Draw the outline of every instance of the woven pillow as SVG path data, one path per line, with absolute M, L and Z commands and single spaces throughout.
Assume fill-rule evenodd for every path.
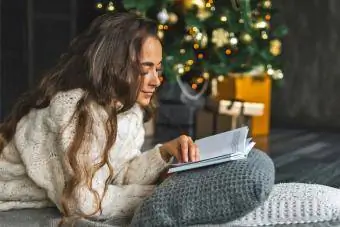
M 273 189 L 267 201 L 256 209 L 238 220 L 228 223 L 233 226 L 257 226 L 268 225 L 308 223 L 313 223 L 338 220 L 340 219 L 340 189 L 334 188 L 327 186 L 314 184 L 296 183 L 283 183 L 281 184 L 274 185 Z
M 271 190 L 274 183 L 274 166 L 272 160 L 264 153 L 254 149 L 250 153 L 247 159 L 229 162 L 221 164 L 179 173 L 172 175 L 158 187 L 152 195 L 144 201 L 136 211 L 130 226 L 186 226 L 196 224 L 202 224 L 211 223 L 216 224 L 231 221 L 243 216 L 263 203 L 267 198 Z

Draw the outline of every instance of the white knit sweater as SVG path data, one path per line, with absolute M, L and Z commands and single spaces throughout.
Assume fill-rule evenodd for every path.
M 65 182 L 72 173 L 64 156 L 73 138 L 75 130 L 75 120 L 70 121 L 75 110 L 77 103 L 83 94 L 83 90 L 77 89 L 71 91 L 59 93 L 52 99 L 50 104 L 47 108 L 36 110 L 31 110 L 29 114 L 22 118 L 17 126 L 15 136 L 5 147 L 0 156 L 0 211 L 16 208 L 36 208 L 55 205 L 61 210 L 60 201 Z M 92 218 L 103 219 L 132 215 L 135 208 L 144 198 L 151 194 L 155 186 L 153 184 L 167 165 L 163 160 L 157 147 L 149 151 L 141 153 L 140 149 L 144 141 L 143 112 L 137 104 L 127 112 L 118 115 L 118 129 L 116 142 L 110 150 L 109 160 L 114 169 L 114 180 L 109 186 L 107 192 L 103 196 L 105 182 L 109 175 L 109 169 L 106 165 L 95 173 L 92 183 L 92 188 L 103 198 L 101 206 L 102 213 L 98 212 Z M 107 118 L 106 111 L 95 103 L 91 103 L 90 112 L 93 119 L 93 127 L 86 140 L 86 144 L 90 149 L 89 156 L 84 156 L 90 163 L 98 163 L 106 142 L 104 125 Z M 74 202 L 76 206 L 73 212 L 91 213 L 96 210 L 94 196 L 85 185 L 77 190 Z

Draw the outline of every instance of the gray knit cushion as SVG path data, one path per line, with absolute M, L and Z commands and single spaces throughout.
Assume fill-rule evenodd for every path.
M 301 183 L 283 183 L 274 185 L 273 189 L 268 198 L 264 203 L 243 217 L 230 223 L 231 226 L 237 226 L 241 227 L 250 226 L 261 226 L 286 224 L 309 223 L 314 223 L 330 221 L 340 220 L 340 189 L 322 185 Z
M 204 168 L 178 173 L 173 175 L 163 182 L 149 198 L 144 201 L 136 211 L 132 221 L 131 226 L 186 226 L 196 224 L 216 224 L 231 221 L 243 216 L 263 203 L 267 198 L 273 186 L 275 174 L 273 162 L 265 153 L 254 149 L 250 153 L 247 159 L 229 162 Z

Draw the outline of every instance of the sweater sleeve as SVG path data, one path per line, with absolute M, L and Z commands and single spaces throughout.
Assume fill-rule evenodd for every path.
M 65 155 L 73 139 L 75 132 L 76 122 L 72 120 L 77 102 L 81 96 L 81 92 L 76 95 L 64 94 L 58 96 L 53 100 L 48 108 L 39 110 L 33 110 L 19 122 L 15 136 L 15 144 L 24 163 L 28 176 L 40 187 L 46 190 L 49 199 L 55 203 L 60 210 L 63 210 L 60 203 L 65 183 L 72 174 L 69 164 L 65 159 Z M 141 153 L 137 147 L 134 151 L 128 150 L 133 146 L 124 140 L 120 140 L 109 152 L 118 152 L 123 156 L 109 162 L 125 162 L 113 164 L 114 172 L 114 180 L 105 189 L 105 183 L 109 177 L 109 167 L 105 165 L 96 171 L 92 180 L 92 188 L 87 187 L 86 183 L 81 183 L 75 190 L 71 212 L 77 214 L 91 214 L 92 219 L 105 219 L 117 217 L 131 217 L 136 207 L 147 197 L 152 193 L 155 187 L 153 184 L 163 170 L 168 166 L 162 159 L 157 147 L 149 151 Z M 93 127 L 86 140 L 86 148 L 89 154 L 81 157 L 95 164 L 102 153 L 106 142 L 103 116 L 102 112 L 95 111 L 91 107 L 91 117 L 93 117 Z M 121 121 L 135 122 L 123 117 Z M 100 204 L 96 198 L 101 198 Z M 118 126 L 118 136 L 122 137 L 119 132 Z M 96 212 L 98 205 L 100 210 Z M 124 157 L 125 153 L 129 158 Z

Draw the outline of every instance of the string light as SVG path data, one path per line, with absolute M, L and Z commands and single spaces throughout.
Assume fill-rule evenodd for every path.
M 225 53 L 228 55 L 229 55 L 233 52 L 229 49 L 226 49 Z
M 180 53 L 183 54 L 187 53 L 186 52 L 186 50 L 184 49 L 180 49 Z
M 107 9 L 109 11 L 114 11 L 115 9 L 114 4 L 113 6 L 113 2 L 109 2 Z
M 191 68 L 189 67 L 191 66 L 185 66 L 184 70 L 186 71 L 184 72 L 189 72 Z
M 200 84 L 203 83 L 204 79 L 201 77 L 200 77 L 196 79 L 196 83 Z
M 200 59 L 203 59 L 204 57 L 205 56 L 201 53 L 200 53 L 196 56 Z
M 210 76 L 208 72 L 204 72 L 203 75 L 203 76 L 205 79 L 209 79 Z
M 194 84 L 191 85 L 192 88 L 196 90 L 198 86 L 198 85 L 194 83 Z
M 189 65 L 193 65 L 194 63 L 194 61 L 192 60 L 188 60 L 187 63 Z
M 164 25 L 164 30 L 168 30 L 168 25 Z
M 271 17 L 268 13 L 265 17 L 265 18 L 268 22 L 271 18 Z
M 224 76 L 223 75 L 219 75 L 217 79 L 219 82 L 223 82 L 224 80 Z
M 164 37 L 164 31 L 160 30 L 157 32 L 157 36 L 161 39 L 165 38 Z
M 193 49 L 198 49 L 199 48 L 199 44 L 195 43 L 193 47 L 195 48 Z
M 220 19 L 222 22 L 226 22 L 227 21 L 227 17 L 225 16 L 221 16 Z
M 233 45 L 237 45 L 238 41 L 237 38 L 233 37 L 230 39 L 230 44 Z
M 261 34 L 262 39 L 266 40 L 267 38 L 268 40 L 268 34 L 264 31 L 262 31 Z
M 101 9 L 103 8 L 103 4 L 100 2 L 96 4 L 96 8 Z
M 161 24 L 159 24 L 158 27 L 159 30 L 163 30 L 164 28 L 165 27 Z

